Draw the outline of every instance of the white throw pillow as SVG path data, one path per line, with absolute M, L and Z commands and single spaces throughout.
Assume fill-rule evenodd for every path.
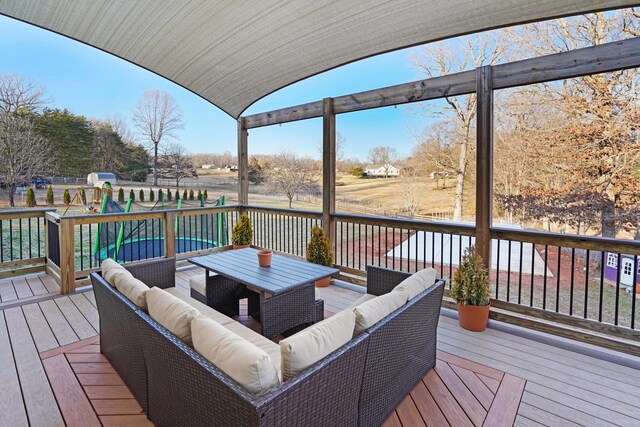
M 108 258 L 101 263 L 102 277 L 110 284 L 115 287 L 115 278 L 119 276 L 126 275 L 132 276 L 130 275 L 132 274 L 128 271 L 121 265 L 112 259 Z
M 367 329 L 405 304 L 407 300 L 407 295 L 403 292 L 392 291 L 392 292 L 379 296 L 363 303 L 353 309 L 356 318 L 354 334 L 357 334 Z
M 339 348 L 352 339 L 355 322 L 355 313 L 350 310 L 344 310 L 326 319 L 319 322 L 287 338 L 280 341 L 282 364 L 282 372 L 284 380 L 294 377 L 315 363 Z
M 199 311 L 180 299 L 157 287 L 153 287 L 146 292 L 149 315 L 156 321 L 166 328 L 189 346 L 193 346 L 191 327 L 191 323 L 193 319 L 201 315 Z
M 255 395 L 262 395 L 272 388 L 279 384 L 278 374 L 269 355 L 264 351 L 206 316 L 199 316 L 192 321 L 191 328 L 193 337 L 194 349 L 218 368 L 238 383 L 249 392 Z
M 417 296 L 435 283 L 436 277 L 436 270 L 432 268 L 428 268 L 416 272 L 396 286 L 393 290 L 405 293 L 407 296 L 407 301 Z

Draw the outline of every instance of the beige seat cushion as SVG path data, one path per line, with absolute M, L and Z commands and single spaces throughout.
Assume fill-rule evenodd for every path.
M 204 316 L 200 316 L 193 320 L 191 325 L 195 350 L 252 394 L 260 396 L 280 383 L 277 371 L 269 355 L 262 349 L 209 318 Z
M 359 298 L 348 306 L 347 309 L 350 310 L 365 302 L 370 300 L 377 297 L 375 296 L 377 295 L 369 294 L 364 294 Z
M 175 296 L 157 287 L 152 287 L 147 293 L 147 302 L 150 316 L 188 345 L 193 346 L 191 330 L 191 321 L 202 314 L 199 311 Z
M 204 275 L 200 274 L 199 275 L 191 277 L 189 281 L 190 288 L 194 290 L 204 296 L 206 295 L 206 278 Z
M 407 296 L 407 301 L 417 296 L 435 283 L 436 277 L 436 270 L 432 268 L 426 268 L 413 274 L 394 288 L 394 291 L 404 292 Z
M 198 310 L 201 314 L 206 316 L 223 325 L 234 322 L 233 319 L 221 313 L 201 302 L 193 298 L 186 294 L 187 291 L 176 287 L 165 288 L 164 290 L 174 296 L 187 303 Z
M 272 341 L 249 328 L 239 322 L 235 321 L 224 325 L 227 329 L 255 345 L 264 351 L 269 355 L 278 374 L 279 381 L 282 381 L 281 358 L 281 353 L 280 346 Z
M 284 380 L 294 377 L 312 365 L 350 341 L 353 335 L 355 323 L 355 313 L 351 310 L 344 310 L 329 318 L 315 324 L 279 342 L 282 356 L 282 371 Z
M 367 329 L 405 304 L 407 300 L 407 295 L 403 292 L 392 291 L 392 292 L 379 296 L 363 303 L 353 309 L 355 316 L 355 335 Z

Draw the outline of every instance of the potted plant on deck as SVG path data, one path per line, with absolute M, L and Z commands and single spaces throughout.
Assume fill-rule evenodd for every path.
M 450 295 L 457 303 L 457 307 L 460 326 L 465 329 L 478 332 L 483 331 L 486 327 L 490 310 L 489 287 L 488 271 L 482 259 L 477 253 L 473 245 L 466 250 L 462 261 L 454 276 L 454 282 L 451 288 Z
M 247 214 L 243 213 L 240 217 L 238 222 L 234 226 L 232 232 L 232 239 L 233 249 L 240 249 L 249 247 L 251 245 L 253 237 L 253 231 L 250 219 Z
M 307 261 L 320 265 L 327 266 L 333 266 L 333 257 L 331 251 L 331 246 L 329 240 L 320 226 L 313 226 L 311 233 L 311 237 L 307 246 L 306 253 L 306 257 Z M 331 280 L 330 276 L 316 281 L 315 284 L 316 287 L 325 287 L 329 285 Z

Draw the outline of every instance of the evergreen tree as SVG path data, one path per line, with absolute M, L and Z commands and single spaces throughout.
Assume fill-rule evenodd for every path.
M 177 188 L 176 187 L 175 196 L 176 201 L 180 199 L 179 189 Z
M 144 202 L 145 198 L 144 192 L 143 189 L 140 189 L 139 194 L 139 198 L 140 202 Z
M 194 192 L 192 188 L 189 192 L 189 200 L 194 200 Z
M 161 188 L 160 190 L 159 188 L 158 193 L 158 200 L 162 202 L 163 200 L 164 202 L 164 194 Z
M 205 202 L 207 199 L 208 201 L 208 193 L 206 189 L 205 189 L 203 194 Z
M 202 201 L 203 199 L 202 191 L 200 190 L 198 190 L 197 196 L 197 200 Z
M 135 195 L 133 189 L 131 189 L 129 194 L 129 198 L 131 201 L 135 201 Z
M 150 189 L 149 197 L 149 201 L 152 202 L 156 201 L 155 200 L 155 193 L 153 189 Z
M 71 197 L 68 189 L 65 189 L 63 196 L 63 203 L 68 206 L 71 202 Z
M 167 200 L 170 201 L 172 200 L 173 196 L 171 190 L 172 189 L 167 189 Z
M 186 188 L 183 192 L 182 197 L 183 200 L 186 200 L 188 196 L 187 190 Z
M 121 204 L 125 203 L 125 199 L 124 192 L 123 188 L 120 188 L 118 192 L 118 203 L 122 203 Z
M 49 185 L 47 191 L 46 200 L 46 204 L 49 206 L 53 206 L 54 202 L 54 195 L 53 190 L 51 185 Z
M 86 205 L 87 203 L 86 197 L 86 193 L 84 189 L 82 189 L 80 190 L 80 194 L 81 200 L 83 205 Z
M 36 202 L 35 195 L 33 188 L 29 187 L 27 190 L 26 197 L 26 204 L 28 207 L 32 207 L 36 206 Z

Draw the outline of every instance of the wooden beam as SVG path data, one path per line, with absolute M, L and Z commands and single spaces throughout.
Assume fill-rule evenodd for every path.
M 544 56 L 493 66 L 493 89 L 499 89 L 520 86 L 607 72 L 632 68 L 640 67 L 640 36 L 630 39 Z
M 494 66 L 493 75 L 493 89 L 500 89 L 544 82 L 637 67 L 640 67 L 640 37 L 519 61 Z M 471 70 L 458 73 L 337 97 L 333 99 L 334 114 L 338 114 L 375 108 L 422 101 L 472 93 L 476 90 L 475 70 Z M 246 129 L 312 118 L 323 117 L 323 101 L 316 101 L 296 106 L 245 116 L 245 125 Z
M 59 226 L 60 256 L 60 294 L 66 294 L 73 293 L 75 289 L 75 223 L 73 219 L 64 218 L 60 222 Z
M 248 135 L 247 128 L 245 124 L 245 117 L 238 118 L 238 186 L 239 184 L 238 193 L 238 202 L 240 205 L 244 205 L 248 204 L 248 188 L 249 184 L 248 177 Z
M 331 252 L 335 260 L 335 222 L 332 216 L 335 212 L 336 160 L 336 118 L 333 109 L 333 100 L 326 97 L 323 101 L 323 183 L 323 229 L 328 238 L 331 245 Z
M 490 230 L 492 223 L 492 191 L 493 187 L 492 176 L 493 128 L 493 107 L 492 66 L 485 66 L 477 69 L 477 111 L 476 118 L 477 122 L 476 153 L 476 251 L 482 258 L 487 266 L 491 266 L 491 241 Z
M 171 212 L 165 212 L 164 217 L 164 250 L 165 258 L 175 258 L 176 254 L 176 236 L 175 232 L 176 216 L 175 212 L 169 211 Z

